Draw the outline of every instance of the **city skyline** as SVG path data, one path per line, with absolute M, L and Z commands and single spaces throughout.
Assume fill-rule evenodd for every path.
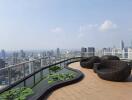
M 22 49 L 18 48 L 20 49 L 11 49 L 13 50 L 9 49 L 0 49 L 2 53 L 4 51 L 5 53 L 5 51 L 9 53 L 16 52 L 20 52 L 22 50 L 23 52 L 23 50 L 27 52 L 37 52 L 50 51 L 54 51 L 58 49 L 60 49 L 62 51 L 70 51 L 68 50 L 73 51 L 81 51 L 81 49 L 79 48 L 46 48 L 44 49 L 40 48 L 42 49 L 37 48 L 27 49 Z M 113 43 L 113 46 L 109 47 L 111 46 L 107 46 L 100 48 L 92 46 L 81 46 L 81 48 L 85 47 L 83 48 L 89 47 L 93 47 L 99 50 L 105 48 L 114 48 L 119 49 L 132 48 L 132 46 L 131 41 L 129 45 L 128 46 L 124 40 L 121 40 L 119 45 L 115 46 Z
M 108 47 L 113 47 L 114 44 L 118 48 L 121 40 L 123 40 L 128 46 L 131 44 L 132 38 L 131 40 L 132 34 L 132 21 L 131 23 L 132 14 L 130 13 L 132 8 L 132 1 L 128 0 L 123 1 L 103 0 L 97 1 L 99 0 L 71 0 L 73 1 L 68 0 L 64 1 L 58 0 L 25 0 L 21 1 L 11 0 L 13 1 L 7 0 L 2 0 L 0 3 L 0 33 L 1 37 L 0 42 L 0 48 L 7 50 L 18 50 L 22 49 L 26 50 L 53 49 L 59 48 L 70 49 L 79 49 L 83 46 L 90 46 L 99 48 Z

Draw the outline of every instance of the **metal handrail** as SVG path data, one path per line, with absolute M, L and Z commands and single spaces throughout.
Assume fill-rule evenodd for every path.
M 0 93 L 2 93 L 13 88 L 14 87 L 24 82 L 24 86 L 26 86 L 26 79 L 27 81 L 30 77 L 34 77 L 34 81 L 35 79 L 35 75 L 39 73 L 42 74 L 40 73 L 44 71 L 43 70 L 52 66 L 56 65 L 67 62 L 67 63 L 72 60 L 80 58 L 79 59 L 83 58 L 81 57 L 74 57 L 72 58 L 64 59 L 64 60 L 57 62 L 56 62 L 52 64 L 50 64 L 46 66 L 42 67 L 39 69 L 33 72 L 26 76 L 15 82 L 11 84 L 8 84 L 10 85 L 6 87 L 1 90 L 0 89 Z M 45 58 L 38 58 L 40 59 L 36 59 L 31 61 L 24 62 L 20 64 L 16 64 L 19 65 L 32 62 L 35 61 L 37 61 Z M 10 66 L 9 68 L 11 68 Z M 15 66 L 15 65 L 14 64 L 14 66 Z M 35 86 L 35 83 L 34 84 Z
M 49 58 L 47 57 L 43 58 L 34 59 L 30 61 L 21 62 L 21 63 L 13 65 L 9 65 L 8 67 L 1 68 L 0 71 L 6 69 L 13 67 L 14 67 L 25 64 L 36 61 L 43 59 Z
M 26 76 L 12 84 L 10 84 L 10 85 L 6 87 L 1 90 L 0 89 L 0 94 L 8 90 L 9 90 L 14 87 L 22 83 L 23 81 L 24 83 L 24 87 L 26 84 L 25 85 L 26 81 L 26 80 L 33 76 L 35 81 L 35 75 L 40 72 L 47 68 L 48 68 L 55 65 L 60 64 L 67 61 L 74 59 L 80 58 L 82 57 L 73 57 L 75 58 L 70 58 L 56 63 L 52 64 L 49 65 L 41 68 L 36 71 L 35 71 L 32 73 Z M 38 59 L 37 60 L 41 60 L 42 58 Z M 36 61 L 36 60 L 32 60 L 35 61 Z M 32 61 L 27 61 L 30 62 Z M 18 63 L 18 65 L 19 65 L 19 64 Z M 9 66 L 9 68 L 10 68 L 10 67 Z M 35 83 L 34 84 L 35 86 Z

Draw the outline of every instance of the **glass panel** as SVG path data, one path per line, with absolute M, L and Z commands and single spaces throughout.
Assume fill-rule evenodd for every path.
M 33 76 L 29 78 L 26 80 L 26 87 L 31 87 L 29 88 L 33 87 L 34 84 L 32 83 L 34 82 L 33 79 L 34 79 Z
M 0 70 L 0 90 L 5 87 L 8 86 L 8 82 L 9 84 L 8 79 L 8 69 L 2 69 L 4 70 Z
M 23 63 L 22 65 L 18 65 L 13 67 L 11 67 L 10 71 L 11 83 L 13 83 L 23 78 L 24 76 L 24 68 Z

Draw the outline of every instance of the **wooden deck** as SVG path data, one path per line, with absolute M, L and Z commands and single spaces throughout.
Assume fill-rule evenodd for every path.
M 69 85 L 54 91 L 54 92 L 50 94 L 50 96 L 46 99 L 51 100 L 132 100 L 132 78 L 130 77 L 127 82 L 112 82 L 103 80 L 98 77 L 93 71 L 94 70 L 89 69 L 81 68 L 79 62 L 75 62 L 77 63 L 70 64 L 69 66 L 76 69 L 80 70 L 85 74 L 85 78 L 81 81 L 75 84 Z

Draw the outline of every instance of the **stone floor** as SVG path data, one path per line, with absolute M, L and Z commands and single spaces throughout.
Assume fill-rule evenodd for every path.
M 77 62 L 69 65 L 69 67 L 71 67 L 75 69 L 81 70 L 85 75 L 85 77 L 82 81 L 78 82 L 78 83 L 63 87 L 54 91 L 55 92 L 51 93 L 47 99 L 50 100 L 132 100 L 132 74 L 129 78 L 127 82 L 116 82 L 106 81 L 99 78 L 93 71 L 94 70 L 89 69 L 81 68 L 79 62 Z

